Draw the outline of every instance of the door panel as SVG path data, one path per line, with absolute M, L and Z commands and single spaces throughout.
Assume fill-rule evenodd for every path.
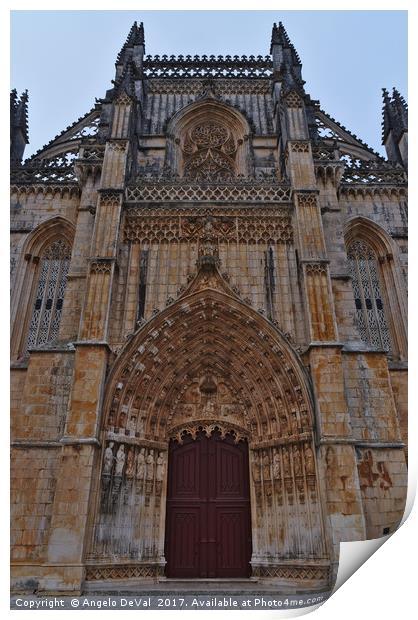
M 199 495 L 201 487 L 199 478 L 200 472 L 200 465 L 199 452 L 194 444 L 189 444 L 184 446 L 184 450 L 177 450 L 173 452 L 171 472 L 171 482 L 172 496 L 179 499 L 184 498 L 190 499 L 191 498 L 199 499 Z
M 217 535 L 217 555 L 218 577 L 233 577 L 250 576 L 250 567 L 247 555 L 250 542 L 250 536 L 247 506 L 226 508 L 218 507 L 216 517 Z
M 230 445 L 222 441 L 216 442 L 216 459 L 217 473 L 216 478 L 217 482 L 215 499 L 245 499 L 246 495 L 245 491 L 248 483 L 245 473 L 246 469 L 246 465 L 243 452 L 241 449 L 243 446 Z
M 171 533 L 168 538 L 168 545 L 167 554 L 170 558 L 170 571 L 176 576 L 185 578 L 197 576 L 200 572 L 198 551 L 201 513 L 200 506 L 188 505 L 182 506 L 172 506 L 170 511 L 169 520 L 167 524 L 167 531 Z
M 171 577 L 247 577 L 250 573 L 251 541 L 248 463 L 248 445 L 242 441 L 236 445 L 230 435 L 221 440 L 220 433 L 215 433 L 209 438 L 202 433 L 194 441 L 188 436 L 182 445 L 172 441 L 169 448 L 166 536 L 165 551 L 167 563 L 166 574 Z

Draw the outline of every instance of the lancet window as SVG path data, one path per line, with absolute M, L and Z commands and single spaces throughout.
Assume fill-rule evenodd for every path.
M 40 258 L 39 275 L 32 312 L 27 341 L 27 348 L 45 344 L 54 340 L 58 335 L 68 271 L 70 262 L 71 251 L 69 246 L 62 238 L 52 242 L 45 250 Z
M 362 339 L 375 347 L 391 351 L 390 333 L 385 313 L 384 303 L 379 276 L 379 266 L 377 256 L 371 247 L 362 240 L 355 240 L 349 245 L 347 254 L 349 268 L 352 279 L 356 313 L 356 323 Z

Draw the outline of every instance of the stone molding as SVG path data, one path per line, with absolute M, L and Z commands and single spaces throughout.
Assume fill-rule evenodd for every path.
M 281 185 L 272 183 L 266 184 L 250 181 L 241 183 L 217 184 L 199 184 L 180 182 L 165 183 L 145 181 L 135 186 L 131 186 L 126 189 L 126 202 L 175 202 L 179 201 L 244 202 L 271 202 L 288 203 L 291 199 L 291 188 L 286 185 Z
M 204 93 L 205 87 L 205 81 L 203 80 L 190 78 L 186 79 L 178 78 L 174 79 L 166 78 L 152 78 L 147 81 L 147 90 L 148 94 L 192 94 L 199 95 Z M 242 79 L 238 78 L 232 81 L 218 78 L 213 81 L 213 89 L 216 94 L 221 95 L 226 95 L 235 93 L 244 94 L 268 95 L 271 91 L 271 84 L 270 80 L 264 78 L 260 79 L 255 78 L 249 79 Z
M 93 565 L 86 565 L 86 581 L 92 581 L 114 579 L 151 578 L 156 578 L 163 575 L 164 571 L 164 565 L 152 564 L 145 564 L 123 564 Z
M 226 216 L 221 217 L 203 216 L 175 216 L 163 215 L 144 218 L 142 213 L 129 211 L 124 222 L 124 241 L 135 243 L 146 241 L 151 242 L 167 242 L 196 241 L 207 237 L 209 227 L 211 236 L 219 241 L 258 243 L 263 242 L 293 243 L 293 232 L 290 213 L 284 212 L 267 217 L 247 216 L 242 217 Z

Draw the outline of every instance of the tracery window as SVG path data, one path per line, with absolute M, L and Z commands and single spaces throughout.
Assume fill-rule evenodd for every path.
M 69 245 L 61 238 L 51 243 L 45 250 L 40 258 L 39 271 L 39 276 L 32 313 L 27 342 L 27 348 L 48 343 L 54 340 L 58 335 L 59 326 L 60 322 L 70 260 L 71 252 Z
M 379 278 L 379 268 L 377 256 L 370 246 L 361 240 L 356 240 L 350 244 L 347 252 L 349 269 L 351 275 L 356 309 L 356 323 L 362 340 L 384 350 L 391 351 L 391 345 L 390 334 L 385 314 L 384 305 Z
M 184 176 L 198 181 L 222 181 L 232 179 L 235 175 L 235 160 L 237 145 L 229 128 L 213 121 L 207 121 L 195 126 L 188 131 L 183 142 Z

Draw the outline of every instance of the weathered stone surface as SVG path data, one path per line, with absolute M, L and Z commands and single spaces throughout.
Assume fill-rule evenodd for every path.
M 17 163 L 26 127 L 16 125 L 12 139 L 12 347 L 11 415 L 12 437 L 12 583 L 18 591 L 81 592 L 84 580 L 157 579 L 164 574 L 169 442 L 216 433 L 248 443 L 250 477 L 252 574 L 267 583 L 299 590 L 331 586 L 336 574 L 340 542 L 378 537 L 394 530 L 402 518 L 406 496 L 407 385 L 406 290 L 407 259 L 405 109 L 396 92 L 385 104 L 385 143 L 389 153 L 398 153 L 397 165 L 383 159 L 319 109 L 304 91 L 300 61 L 282 26 L 274 27 L 270 57 L 144 58 L 143 27 L 135 24 L 118 58 L 114 88 L 87 114 L 25 164 Z M 58 241 L 72 252 L 65 270 L 51 250 Z M 396 120 L 390 116 L 395 99 L 404 112 Z M 366 248 L 367 259 L 357 251 Z

